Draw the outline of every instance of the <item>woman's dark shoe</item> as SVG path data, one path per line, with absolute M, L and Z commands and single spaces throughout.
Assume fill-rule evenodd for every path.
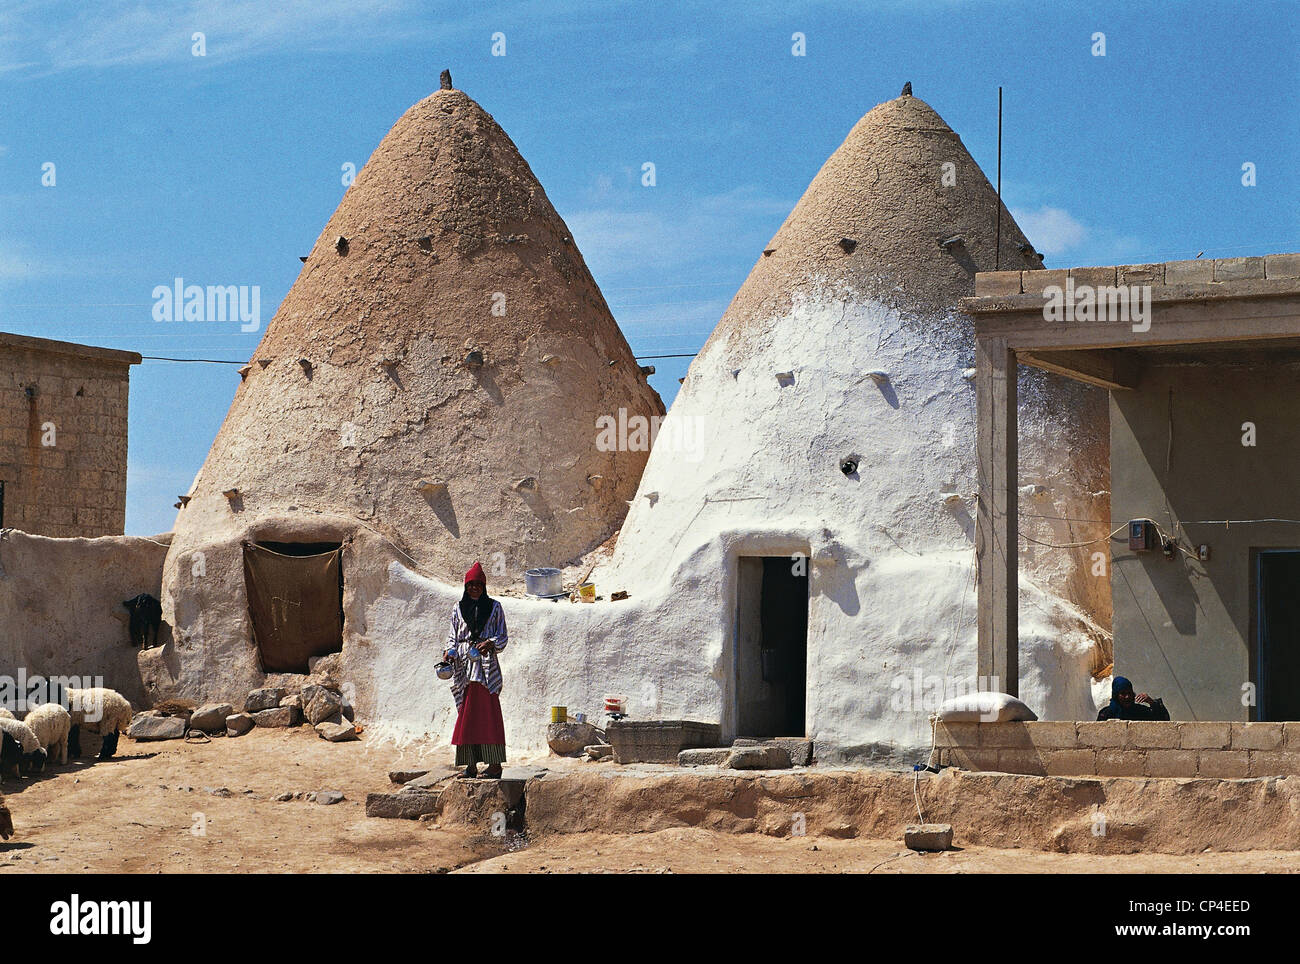
M 502 768 L 500 764 L 492 764 L 486 769 L 482 775 L 483 778 L 488 779 L 500 779 L 502 776 Z
M 465 770 L 464 772 L 459 775 L 462 778 L 474 779 L 478 777 L 477 768 L 477 764 L 470 764 Z

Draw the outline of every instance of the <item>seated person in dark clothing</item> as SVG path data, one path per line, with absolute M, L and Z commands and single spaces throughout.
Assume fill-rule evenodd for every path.
M 1135 696 L 1133 686 L 1127 678 L 1116 675 L 1112 682 L 1112 697 L 1110 703 L 1099 711 L 1097 719 L 1101 721 L 1111 719 L 1153 721 L 1170 721 L 1170 714 L 1160 699 L 1153 699 L 1144 693 Z

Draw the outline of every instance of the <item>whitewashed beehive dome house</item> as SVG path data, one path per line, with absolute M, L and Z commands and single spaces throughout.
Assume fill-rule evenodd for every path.
M 902 96 L 870 110 L 825 164 L 764 252 L 691 368 L 660 433 L 610 564 L 595 572 L 598 586 L 671 599 L 674 612 L 638 644 L 660 652 L 686 653 L 714 686 L 712 711 L 730 735 L 808 735 L 818 740 L 822 757 L 891 758 L 929 742 L 928 715 L 948 693 L 978 686 L 973 549 L 976 481 L 973 326 L 955 307 L 973 291 L 976 270 L 1040 268 L 1041 261 L 1007 211 L 1002 209 L 1000 256 L 994 251 L 999 198 L 958 137 L 932 108 L 913 96 Z M 1108 527 L 1059 520 L 1106 518 L 1108 424 L 1105 393 L 1034 369 L 1021 369 L 1021 478 L 1032 493 L 1021 506 L 1029 536 L 1061 545 L 1106 535 Z M 1109 553 L 1104 541 L 1080 551 L 1040 548 L 1022 570 L 1020 695 L 1044 718 L 1092 718 L 1091 672 L 1099 668 L 1110 608 L 1105 573 L 1090 572 L 1091 552 Z
M 237 700 L 275 672 L 302 672 L 302 644 L 320 653 L 341 649 L 354 677 L 365 678 L 372 644 L 363 609 L 383 589 L 389 565 L 400 561 L 459 593 L 460 574 L 481 559 L 496 585 L 519 582 L 531 566 L 565 564 L 604 542 L 618 529 L 646 461 L 645 451 L 606 451 L 594 445 L 596 415 L 621 408 L 646 418 L 663 412 L 563 222 L 510 138 L 485 111 L 444 77 L 444 87 L 408 110 L 379 144 L 322 232 L 246 369 L 223 425 L 177 517 L 163 578 L 163 606 L 172 641 L 141 660 L 150 695 Z M 263 600 L 250 599 L 249 585 L 264 577 Z M 296 625 L 308 609 L 327 625 Z M 299 647 L 296 653 L 267 654 L 271 643 Z M 372 710 L 361 687 L 358 710 Z

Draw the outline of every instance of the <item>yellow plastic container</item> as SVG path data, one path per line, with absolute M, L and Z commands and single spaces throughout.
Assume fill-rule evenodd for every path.
M 596 593 L 594 583 L 584 583 L 577 588 L 581 599 L 586 602 L 594 602 Z
M 567 722 L 567 706 L 551 706 L 551 723 L 562 723 Z

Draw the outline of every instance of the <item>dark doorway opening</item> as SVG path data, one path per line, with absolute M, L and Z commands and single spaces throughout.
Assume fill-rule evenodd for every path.
M 342 651 L 342 598 L 343 580 L 341 543 L 318 543 L 244 542 L 245 581 L 254 638 L 263 672 L 308 673 L 308 659 Z
M 1257 610 L 1258 644 L 1256 666 L 1257 700 L 1256 719 L 1264 721 L 1300 721 L 1300 550 L 1259 550 L 1257 582 L 1258 589 Z
M 807 555 L 738 558 L 738 608 L 736 626 L 738 735 L 744 737 L 806 736 L 806 695 L 808 596 Z

